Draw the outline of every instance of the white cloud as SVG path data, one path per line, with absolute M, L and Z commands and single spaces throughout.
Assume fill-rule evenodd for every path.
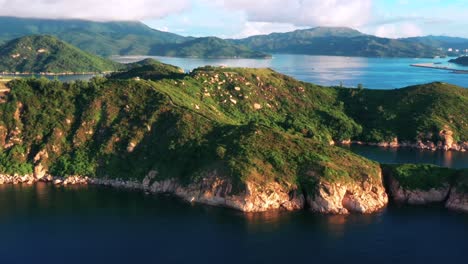
M 84 19 L 105 21 L 108 20 L 138 20 L 160 18 L 183 11 L 190 6 L 190 0 L 173 0 L 169 1 L 163 0 L 113 0 L 109 1 L 93 0 L 0 0 L 0 16 L 11 16 L 37 18 L 63 18 Z
M 376 30 L 375 35 L 379 37 L 394 38 L 401 38 L 408 37 L 421 36 L 423 35 L 423 31 L 420 27 L 413 23 L 397 23 L 393 24 L 386 24 L 379 26 Z
M 286 1 L 282 0 L 211 0 L 210 2 L 222 5 L 228 9 L 241 11 L 245 13 L 248 21 L 255 22 L 284 23 L 302 27 L 323 26 L 341 26 L 358 27 L 363 25 L 370 19 L 372 11 L 372 0 L 290 0 Z

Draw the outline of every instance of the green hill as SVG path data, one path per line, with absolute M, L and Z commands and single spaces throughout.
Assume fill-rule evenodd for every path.
M 213 58 L 267 58 L 272 57 L 266 53 L 254 51 L 244 46 L 235 44 L 219 38 L 211 37 L 207 37 L 205 38 L 199 38 L 191 40 L 178 44 L 156 45 L 150 53 L 162 56 L 177 57 Z
M 75 73 L 88 72 L 99 72 L 114 71 L 122 67 L 120 64 L 111 61 L 80 50 L 73 46 L 50 36 L 29 36 L 13 40 L 0 47 L 0 72 L 40 73 L 62 73 L 71 72 Z
M 279 184 L 287 194 L 302 193 L 309 203 L 318 195 L 327 197 L 341 186 L 378 197 L 383 189 L 380 165 L 333 145 L 331 141 L 362 138 L 377 140 L 394 136 L 411 139 L 423 132 L 433 132 L 432 138 L 437 137 L 439 130 L 449 126 L 457 139 L 468 140 L 467 118 L 462 110 L 468 106 L 466 89 L 439 83 L 424 85 L 397 90 L 373 90 L 324 87 L 302 82 L 268 69 L 226 68 L 203 67 L 186 74 L 170 66 L 149 60 L 132 65 L 130 71 L 108 78 L 95 78 L 88 82 L 81 81 L 65 83 L 43 79 L 27 79 L 13 80 L 7 84 L 11 91 L 0 106 L 0 174 L 31 173 L 39 164 L 52 174 L 60 176 L 85 175 L 98 178 L 133 179 L 143 180 L 150 172 L 154 172 L 157 182 L 174 179 L 186 186 L 195 184 L 204 190 L 210 190 L 203 180 L 213 176 L 230 183 L 225 192 L 231 194 L 246 192 L 250 183 L 261 189 L 270 184 Z M 346 188 L 337 207 L 346 207 L 356 211 L 365 210 L 342 204 L 346 197 Z M 414 174 L 413 168 L 402 168 L 402 178 L 408 173 Z
M 363 133 L 354 139 L 371 142 L 391 141 L 395 138 L 412 142 L 419 140 L 430 140 L 437 143 L 440 139 L 440 132 L 444 130 L 452 130 L 455 141 L 468 141 L 468 117 L 462 110 L 468 108 L 468 89 L 463 88 L 443 83 L 430 83 L 432 84 L 420 85 L 402 89 L 390 90 L 346 89 L 338 89 L 338 99 L 344 103 L 345 113 L 363 127 Z
M 280 53 L 318 55 L 353 56 L 372 57 L 433 57 L 439 55 L 444 55 L 444 53 L 435 47 L 418 42 L 413 42 L 396 39 L 381 38 L 363 34 L 355 30 L 347 28 L 319 27 L 315 28 L 285 33 L 274 33 L 269 35 L 255 36 L 239 40 L 231 40 L 235 43 L 244 45 L 252 49 L 272 53 Z

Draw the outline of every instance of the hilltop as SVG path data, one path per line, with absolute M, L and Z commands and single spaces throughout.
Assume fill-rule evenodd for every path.
M 114 71 L 123 67 L 119 64 L 114 62 L 91 54 L 83 51 L 71 45 L 50 36 L 29 36 L 13 40 L 0 47 L 0 72 L 8 72 L 13 73 L 17 72 L 24 73 L 64 73 L 101 72 Z

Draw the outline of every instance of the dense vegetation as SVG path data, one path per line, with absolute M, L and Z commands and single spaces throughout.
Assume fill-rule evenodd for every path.
M 420 190 L 427 191 L 431 189 L 452 186 L 456 184 L 464 185 L 468 179 L 467 170 L 459 170 L 439 167 L 432 165 L 420 165 L 407 164 L 403 165 L 383 165 L 384 173 L 396 179 L 403 188 L 409 190 Z
M 242 45 L 238 45 L 222 39 L 213 37 L 209 37 L 205 38 L 199 38 L 191 40 L 178 44 L 156 45 L 149 53 L 162 56 L 177 57 L 213 58 L 268 58 L 272 56 L 261 52 L 254 51 Z
M 279 53 L 317 55 L 354 56 L 371 57 L 432 57 L 446 54 L 442 51 L 438 50 L 437 47 L 418 42 L 406 41 L 395 39 L 381 38 L 374 36 L 363 34 L 355 30 L 347 28 L 339 28 L 319 27 L 315 28 L 285 33 L 274 33 L 269 35 L 255 36 L 239 40 L 234 40 L 234 43 L 242 44 L 252 49 L 266 52 Z
M 111 78 L 97 78 L 89 82 L 76 81 L 68 84 L 42 79 L 23 79 L 10 82 L 11 92 L 6 103 L 0 105 L 0 130 L 10 132 L 0 134 L 0 142 L 3 150 L 0 159 L 0 170 L 7 173 L 28 172 L 39 162 L 48 168 L 51 173 L 64 176 L 76 174 L 100 177 L 142 178 L 151 170 L 157 170 L 160 178 L 177 177 L 184 182 L 194 182 L 204 175 L 214 171 L 240 185 L 247 180 L 259 182 L 277 181 L 289 187 L 312 188 L 321 176 L 331 181 L 348 181 L 360 179 L 378 180 L 378 165 L 340 148 L 329 146 L 328 140 L 335 135 L 331 125 L 335 123 L 357 127 L 352 121 L 343 116 L 339 106 L 325 106 L 326 100 L 331 100 L 330 90 L 317 87 L 317 91 L 300 87 L 301 83 L 268 70 L 202 68 L 188 75 L 164 78 L 154 81 Z M 286 112 L 300 105 L 303 112 L 297 115 L 297 120 Z M 305 125 L 308 116 L 316 120 Z M 216 86 L 212 80 L 217 75 L 218 81 Z
M 465 66 L 468 66 L 468 56 L 461 56 L 463 57 L 458 57 L 460 58 L 450 60 L 449 62 Z
M 73 46 L 50 36 L 29 36 L 13 40 L 0 47 L 0 72 L 41 73 L 39 72 L 50 73 L 60 73 L 71 72 L 75 73 L 88 72 L 97 72 L 114 71 L 123 67 L 119 64 L 109 60 L 84 52 Z
M 362 133 L 355 138 L 367 142 L 374 142 L 391 141 L 395 138 L 412 142 L 419 140 L 429 140 L 435 142 L 440 141 L 439 132 L 447 129 L 454 132 L 454 140 L 459 141 L 468 141 L 468 117 L 463 110 L 468 108 L 468 90 L 460 87 L 443 83 L 430 83 L 432 84 L 420 85 L 402 89 L 388 90 L 350 89 L 338 88 L 338 99 L 344 103 L 345 113 L 361 125 L 363 129 Z
M 77 174 L 97 177 L 130 178 L 142 179 L 150 170 L 156 170 L 160 179 L 175 177 L 185 183 L 191 183 L 215 172 L 218 176 L 229 178 L 238 188 L 247 181 L 262 183 L 276 181 L 291 189 L 298 187 L 309 190 L 321 179 L 342 182 L 368 180 L 379 180 L 379 165 L 340 148 L 330 145 L 330 141 L 363 137 L 365 131 L 390 131 L 404 137 L 418 134 L 416 130 L 451 125 L 459 138 L 466 137 L 466 121 L 459 109 L 466 109 L 466 90 L 443 84 L 433 84 L 393 91 L 348 90 L 318 86 L 301 82 L 268 69 L 224 68 L 203 67 L 186 74 L 175 67 L 148 60 L 132 65 L 130 71 L 113 75 L 109 78 L 96 78 L 88 82 L 79 81 L 67 83 L 42 79 L 20 79 L 8 83 L 11 92 L 0 106 L 0 173 L 30 173 L 39 162 L 54 175 L 65 176 Z M 380 116 L 366 115 L 367 111 L 372 112 L 381 108 L 380 117 L 390 116 L 398 124 L 407 122 L 406 114 L 413 111 L 412 120 L 418 125 L 412 133 L 410 127 L 400 132 L 398 127 L 377 120 Z M 398 110 L 392 110 L 384 101 L 401 102 L 393 106 Z M 430 113 L 431 107 L 440 110 L 440 114 Z M 441 109 L 448 101 L 453 108 Z M 444 119 L 446 115 L 452 115 L 453 119 Z

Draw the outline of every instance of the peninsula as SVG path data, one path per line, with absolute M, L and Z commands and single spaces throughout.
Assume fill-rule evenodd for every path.
M 346 89 L 335 87 L 324 87 L 302 82 L 268 69 L 226 68 L 204 67 L 185 74 L 173 66 L 147 60 L 129 71 L 105 78 L 97 77 L 88 82 L 79 81 L 70 83 L 40 79 L 20 79 L 6 83 L 10 90 L 0 108 L 0 183 L 33 183 L 37 181 L 49 181 L 58 184 L 100 184 L 144 190 L 155 193 L 172 193 L 188 201 L 233 208 L 247 212 L 258 212 L 281 209 L 288 210 L 308 209 L 315 212 L 339 214 L 376 212 L 385 207 L 390 197 L 403 203 L 418 204 L 441 202 L 451 209 L 468 211 L 467 171 L 401 165 L 387 167 L 363 158 L 335 145 L 339 142 L 358 141 L 381 143 L 388 141 L 395 147 L 405 142 L 438 148 L 465 151 L 468 145 L 468 117 L 458 110 L 468 108 L 468 90 L 448 84 L 434 83 L 395 90 Z

